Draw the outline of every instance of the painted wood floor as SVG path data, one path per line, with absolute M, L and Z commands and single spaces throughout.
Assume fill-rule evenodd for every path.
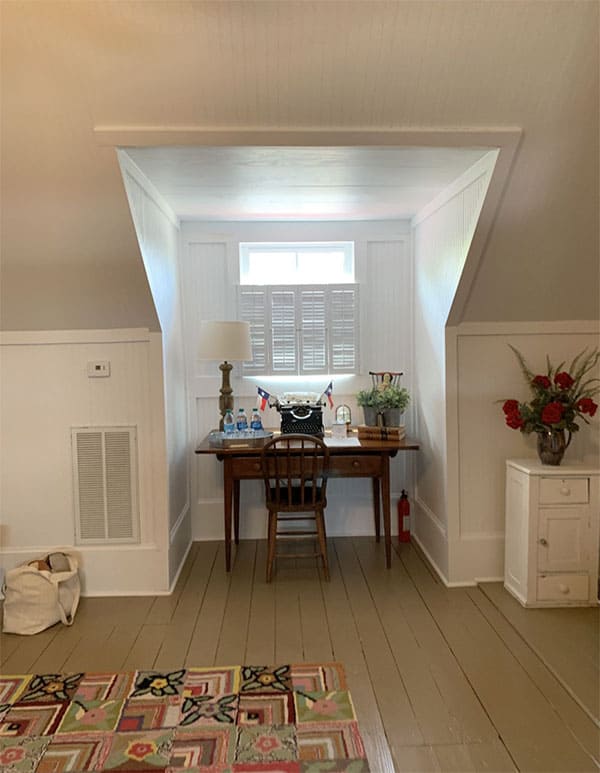
M 266 543 L 252 540 L 239 545 L 231 575 L 226 574 L 221 543 L 194 543 L 173 594 L 167 597 L 83 598 L 73 627 L 56 626 L 33 637 L 2 635 L 0 653 L 3 674 L 81 670 L 172 669 L 185 665 L 265 664 L 338 660 L 345 666 L 372 772 L 443 771 L 597 771 L 600 741 L 598 727 L 589 714 L 598 715 L 598 609 L 524 610 L 498 584 L 466 589 L 445 589 L 411 545 L 397 546 L 390 571 L 385 570 L 383 547 L 368 538 L 329 539 L 331 582 L 323 582 L 311 560 L 281 561 L 273 584 L 265 584 Z

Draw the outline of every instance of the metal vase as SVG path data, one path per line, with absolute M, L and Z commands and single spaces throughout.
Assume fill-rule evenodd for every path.
M 385 427 L 399 427 L 402 413 L 401 409 L 397 408 L 391 408 L 383 410 L 383 422 Z
M 571 439 L 571 432 L 568 433 L 568 439 L 566 439 L 564 429 L 555 429 L 537 433 L 537 449 L 538 455 L 542 464 L 557 466 L 560 465 L 566 449 L 570 443 Z
M 366 426 L 378 426 L 378 419 L 377 421 L 378 412 L 376 408 L 372 407 L 363 406 L 364 420 Z

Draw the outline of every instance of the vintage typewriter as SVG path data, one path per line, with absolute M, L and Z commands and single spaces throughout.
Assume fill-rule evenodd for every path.
M 298 393 L 286 393 L 270 402 L 270 406 L 276 408 L 280 414 L 281 420 L 281 434 L 287 434 L 301 433 L 322 437 L 324 433 L 322 408 L 326 404 L 321 399 L 321 395 L 314 393 L 300 392 Z

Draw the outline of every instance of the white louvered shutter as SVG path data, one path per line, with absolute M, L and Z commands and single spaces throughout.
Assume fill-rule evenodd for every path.
M 296 292 L 294 288 L 288 288 L 272 287 L 270 291 L 271 332 L 272 369 L 274 374 L 283 373 L 297 373 L 297 353 Z
M 253 357 L 252 362 L 243 364 L 245 375 L 344 373 L 358 372 L 359 366 L 359 325 L 358 284 L 335 285 L 265 286 L 240 286 L 238 295 L 240 319 L 250 323 Z
M 330 362 L 329 372 L 334 373 L 351 373 L 357 371 L 359 362 L 358 356 L 359 328 L 358 299 L 358 285 L 342 285 L 330 288 L 328 309 Z
M 314 373 L 327 373 L 327 319 L 326 288 L 308 287 L 310 288 L 298 288 L 300 313 L 300 336 L 299 334 L 301 372 L 305 374 Z
M 269 339 L 267 333 L 270 329 L 270 324 L 267 313 L 267 288 L 263 286 L 240 286 L 239 291 L 239 312 L 240 320 L 248 322 L 250 326 L 250 333 L 252 348 L 252 361 L 243 364 L 243 372 L 248 375 L 255 373 L 264 373 L 270 369 L 270 362 Z

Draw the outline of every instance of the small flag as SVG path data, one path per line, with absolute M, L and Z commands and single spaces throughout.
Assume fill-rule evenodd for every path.
M 333 387 L 333 382 L 330 382 L 326 388 L 324 392 L 324 393 L 327 397 L 329 404 L 329 406 L 332 410 L 334 406 L 334 402 L 332 397 Z
M 261 399 L 260 410 L 264 411 L 267 405 L 270 395 L 268 392 L 260 387 L 257 387 L 258 394 Z

